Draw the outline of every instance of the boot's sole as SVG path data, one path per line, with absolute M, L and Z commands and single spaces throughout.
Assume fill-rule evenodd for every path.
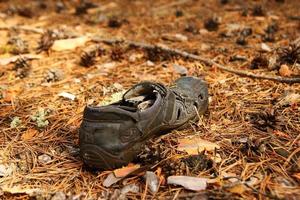
M 85 145 L 81 145 L 80 152 L 81 156 L 85 162 L 88 166 L 95 167 L 103 169 L 117 168 L 123 166 L 124 164 L 125 166 L 127 162 L 123 160 L 120 156 L 116 156 L 109 153 L 102 149 L 96 145 L 90 144 L 83 144 Z

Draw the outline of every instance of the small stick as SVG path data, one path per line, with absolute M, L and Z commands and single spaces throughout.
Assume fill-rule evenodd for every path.
M 148 185 L 149 184 L 147 180 L 146 179 L 145 189 L 142 195 L 142 200 L 145 200 L 146 198 Z
M 43 34 L 44 32 L 44 30 L 39 28 L 35 28 L 27 26 L 0 26 L 0 30 L 21 30 L 27 32 L 31 32 L 39 34 Z
M 257 79 L 262 79 L 292 84 L 293 83 L 300 83 L 300 78 L 289 78 L 276 76 L 272 76 L 256 74 L 250 72 L 246 72 L 242 70 L 237 70 L 230 67 L 225 66 L 214 61 L 208 58 L 189 53 L 188 52 L 177 49 L 155 45 L 131 41 L 129 41 L 121 39 L 105 39 L 97 37 L 93 37 L 91 41 L 98 42 L 102 42 L 106 44 L 112 45 L 119 44 L 126 44 L 130 46 L 131 47 L 145 49 L 145 50 L 158 49 L 162 51 L 170 54 L 174 56 L 179 56 L 184 58 L 189 59 L 200 61 L 208 65 L 217 67 L 218 69 L 242 76 Z

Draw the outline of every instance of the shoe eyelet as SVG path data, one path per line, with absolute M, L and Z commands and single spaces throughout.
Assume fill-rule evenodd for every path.
M 204 96 L 201 92 L 198 97 L 199 100 L 203 101 L 204 100 Z
M 197 109 L 198 109 L 198 105 L 199 107 L 198 102 L 194 102 L 193 104 L 196 108 Z

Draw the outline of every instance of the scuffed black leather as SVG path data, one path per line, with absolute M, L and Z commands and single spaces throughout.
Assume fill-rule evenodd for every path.
M 197 117 L 197 112 L 201 115 L 207 110 L 208 104 L 208 91 L 207 84 L 201 79 L 194 77 L 182 77 L 175 81 L 174 85 L 168 88 L 159 83 L 151 82 L 143 82 L 134 86 L 125 93 L 122 100 L 111 105 L 98 107 L 87 106 L 84 111 L 82 124 L 79 131 L 80 135 L 80 154 L 84 162 L 89 166 L 100 169 L 109 169 L 124 166 L 134 159 L 141 150 L 142 145 L 150 138 L 164 133 L 170 130 L 183 126 L 190 120 L 195 120 Z M 126 100 L 136 93 L 143 94 L 151 93 L 155 98 L 153 105 L 143 111 L 127 105 Z

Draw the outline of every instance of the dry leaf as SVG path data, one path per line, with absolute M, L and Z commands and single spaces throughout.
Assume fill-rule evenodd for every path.
M 164 176 L 162 174 L 159 178 L 160 185 L 166 185 L 166 180 Z
M 292 105 L 300 103 L 300 94 L 296 93 L 289 93 L 283 97 L 278 103 L 278 104 L 286 106 L 287 105 Z
M 180 185 L 189 190 L 197 191 L 204 190 L 206 189 L 207 185 L 207 179 L 205 178 L 194 177 L 186 176 L 169 176 L 167 179 L 168 184 Z
M 138 165 L 129 164 L 128 166 L 117 169 L 113 171 L 115 176 L 115 177 L 119 178 L 127 176 L 127 175 L 136 170 L 140 168 L 140 165 L 136 164 Z
M 159 181 L 158 178 L 155 173 L 151 171 L 147 171 L 144 177 L 145 177 L 146 181 L 147 183 L 148 181 L 148 186 L 150 190 L 152 193 L 156 193 L 158 190 Z
M 208 151 L 212 151 L 220 148 L 219 145 L 216 144 L 199 138 L 185 138 L 183 139 L 179 139 L 179 143 L 178 148 L 179 151 L 185 151 L 190 155 L 197 155 L 204 150 Z
M 291 76 L 292 72 L 287 65 L 283 64 L 285 65 L 281 65 L 279 70 L 279 74 L 282 76 L 287 77 Z
M 2 91 L 3 99 L 1 99 L 5 102 L 12 102 L 20 92 L 21 89 L 19 88 L 11 88 L 8 90 L 4 90 Z
M 281 137 L 289 138 L 289 135 L 281 131 L 277 130 L 273 130 L 273 134 L 277 135 Z
M 246 186 L 243 184 L 238 184 L 228 189 L 231 193 L 239 194 L 243 194 L 246 190 Z
M 33 129 L 27 129 L 29 130 L 25 131 L 21 137 L 22 140 L 24 141 L 32 139 L 38 132 L 37 130 Z
M 118 178 L 114 175 L 113 171 L 112 174 L 111 172 L 103 182 L 103 186 L 108 187 L 109 187 L 115 183 L 116 183 L 123 178 Z
M 294 176 L 292 177 L 298 178 L 296 179 L 300 180 L 300 173 L 296 173 L 292 175 Z
M 82 37 L 67 39 L 56 40 L 51 48 L 52 50 L 57 51 L 72 50 L 80 46 L 83 46 L 86 42 L 90 40 L 89 37 L 86 37 L 84 36 Z

